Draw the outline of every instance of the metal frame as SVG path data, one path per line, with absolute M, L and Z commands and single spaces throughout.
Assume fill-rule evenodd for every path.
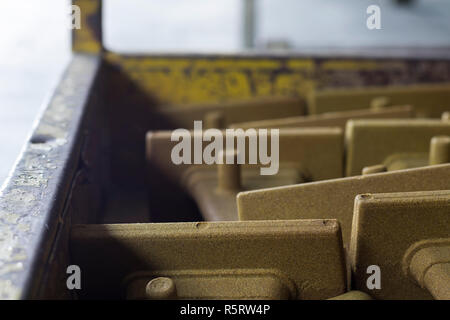
M 362 86 L 370 84 L 388 85 L 397 82 L 438 82 L 450 80 L 450 48 L 422 49 L 326 49 L 319 51 L 305 49 L 302 53 L 277 54 L 256 53 L 229 55 L 155 54 L 122 56 L 107 52 L 102 43 L 101 0 L 74 0 L 73 3 L 80 6 L 82 14 L 82 29 L 73 31 L 73 59 L 35 129 L 0 196 L 0 299 L 40 298 L 45 296 L 47 287 L 55 276 L 65 275 L 63 257 L 59 254 L 66 244 L 67 228 L 75 216 L 68 213 L 76 211 L 73 206 L 77 185 L 82 177 L 81 172 L 85 171 L 88 178 L 94 177 L 100 166 L 91 165 L 90 151 L 89 132 L 102 118 L 89 117 L 90 111 L 97 112 L 107 94 L 100 91 L 103 85 L 121 89 L 123 84 L 139 84 L 138 80 L 130 78 L 133 61 L 161 62 L 160 68 L 170 67 L 175 59 L 191 65 L 206 59 L 209 64 L 204 70 L 219 74 L 225 71 L 218 66 L 228 59 L 231 71 L 238 69 L 241 75 L 251 83 L 249 74 L 261 74 L 265 77 L 260 87 L 254 87 L 243 95 L 260 96 L 259 89 L 281 78 L 277 91 L 285 95 L 298 94 L 297 85 L 305 78 L 300 75 L 306 69 L 307 79 L 314 79 L 317 87 L 330 86 Z M 127 169 L 135 165 L 144 166 L 144 150 L 137 144 L 129 149 L 136 154 L 136 160 L 122 163 Z M 242 65 L 243 61 L 254 61 L 254 68 L 249 73 L 248 68 Z M 266 61 L 275 61 L 274 66 L 267 69 Z M 125 93 L 118 103 L 133 96 Z M 133 134 L 128 134 L 125 142 L 132 141 Z M 110 79 L 111 73 L 116 77 L 117 83 Z M 118 157 L 115 162 L 120 163 L 123 159 Z M 147 76 L 153 77 L 151 69 Z M 217 102 L 222 97 L 213 97 Z M 138 67 L 138 73 L 145 68 Z M 193 97 L 199 102 L 201 97 Z M 112 132 L 117 127 L 110 126 Z M 115 156 L 123 151 L 119 149 Z M 225 94 L 230 95 L 229 89 Z
M 46 277 L 46 268 L 54 257 L 54 252 L 65 218 L 67 196 L 76 170 L 79 165 L 81 148 L 84 134 L 83 129 L 88 106 L 92 101 L 96 93 L 94 89 L 101 62 L 99 57 L 80 54 L 75 54 L 73 59 L 36 127 L 32 136 L 1 193 L 0 204 L 0 299 L 30 298 L 37 295 Z

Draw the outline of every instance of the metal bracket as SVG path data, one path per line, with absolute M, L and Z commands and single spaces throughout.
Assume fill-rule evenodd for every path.
M 449 236 L 450 214 L 450 191 L 434 191 L 407 193 L 375 194 L 359 195 L 355 201 L 355 210 L 349 254 L 353 273 L 354 288 L 368 293 L 377 299 L 428 299 L 432 298 L 431 294 L 409 279 L 404 270 L 405 254 L 412 245 L 420 241 L 430 239 L 445 238 Z M 372 265 L 378 265 L 380 272 L 381 288 L 369 290 L 366 283 L 368 277 L 367 268 Z M 449 274 L 439 277 L 443 274 L 438 272 L 437 277 L 446 283 L 435 286 L 436 292 L 432 287 L 430 292 L 435 293 L 440 298 L 444 297 L 448 298 L 448 286 Z M 416 262 L 412 260 L 409 268 L 415 275 L 421 262 L 427 261 L 422 258 Z M 426 284 L 435 284 L 436 277 L 432 275 Z M 438 290 L 443 286 L 447 288 L 442 291 Z
M 83 225 L 73 226 L 71 234 L 71 248 L 73 263 L 79 265 L 83 273 L 83 289 L 81 293 L 86 298 L 117 298 L 124 295 L 121 284 L 125 277 L 139 271 L 154 272 L 163 275 L 170 271 L 175 273 L 188 270 L 200 270 L 205 277 L 213 272 L 224 272 L 228 270 L 254 270 L 254 274 L 261 270 L 271 270 L 295 284 L 295 290 L 290 290 L 292 299 L 325 299 L 344 293 L 346 289 L 346 269 L 339 224 L 334 220 L 298 220 L 288 221 L 216 222 L 145 224 Z M 205 295 L 211 297 L 217 290 L 212 283 Z M 233 296 L 238 298 L 240 286 L 236 286 Z M 194 294 L 197 288 L 185 289 Z

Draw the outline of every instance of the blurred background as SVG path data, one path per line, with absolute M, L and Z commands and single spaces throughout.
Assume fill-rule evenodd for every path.
M 297 49 L 307 47 L 343 47 L 400 46 L 450 46 L 450 1 L 442 0 L 418 0 L 409 2 L 390 0 L 248 0 L 106 0 L 104 9 L 105 17 L 105 44 L 109 49 L 122 52 L 159 51 L 195 51 L 232 52 L 241 50 L 246 46 L 246 32 L 252 35 L 253 41 L 249 41 L 247 46 L 259 49 Z M 367 7 L 374 4 L 381 8 L 382 30 L 370 30 L 366 27 Z M 137 33 L 143 37 L 136 37 Z
M 311 48 L 346 48 L 415 47 L 423 48 L 450 47 L 450 0 L 418 0 L 412 1 L 388 0 L 192 0 L 104 0 L 104 42 L 107 49 L 123 53 L 138 52 L 195 52 L 232 53 L 246 50 L 257 51 L 293 51 Z M 70 59 L 70 0 L 0 0 L 0 185 L 5 180 L 30 133 L 36 120 Z M 366 25 L 367 16 L 366 10 L 369 5 L 378 5 L 381 10 L 381 30 L 369 30 Z

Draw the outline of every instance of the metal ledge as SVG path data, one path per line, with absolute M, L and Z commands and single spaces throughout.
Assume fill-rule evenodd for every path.
M 63 210 L 68 190 L 77 166 L 82 138 L 82 123 L 97 77 L 101 63 L 101 57 L 80 54 L 75 54 L 36 128 L 0 195 L 0 299 L 34 298 L 34 293 L 39 287 L 39 282 L 50 255 L 52 248 L 56 242 L 58 231 L 64 222 Z
M 450 47 L 305 47 L 287 50 L 260 50 L 256 49 L 250 50 L 231 52 L 202 52 L 184 51 L 180 52 L 170 51 L 118 51 L 105 49 L 106 53 L 114 54 L 135 58 L 145 57 L 158 58 L 200 58 L 205 59 L 226 58 L 241 59 L 258 58 L 276 59 L 279 58 L 289 58 L 293 59 L 298 58 L 334 60 L 341 59 L 345 59 L 364 60 L 368 59 L 385 60 L 399 59 L 404 60 L 439 60 L 446 61 L 450 60 Z

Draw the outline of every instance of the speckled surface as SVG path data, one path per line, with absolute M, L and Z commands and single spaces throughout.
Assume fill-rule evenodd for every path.
M 378 299 L 432 299 L 431 293 L 422 288 L 404 273 L 402 261 L 409 247 L 420 240 L 450 237 L 450 191 L 442 191 L 417 192 L 411 193 L 371 194 L 361 195 L 356 198 L 355 205 L 354 226 L 352 231 L 349 255 L 351 260 L 355 289 L 364 291 Z M 366 285 L 367 275 L 366 268 L 371 265 L 376 265 L 380 267 L 381 273 L 381 289 L 369 290 Z M 447 276 L 447 288 L 449 280 Z
M 343 234 L 344 244 L 349 245 L 355 197 L 359 194 L 435 190 L 445 190 L 450 189 L 450 164 L 420 168 L 358 176 L 282 187 L 240 193 L 237 197 L 239 217 L 242 220 L 288 219 L 304 219 L 325 218 L 338 219 L 341 224 Z
M 346 272 L 339 225 L 335 220 L 288 220 L 282 221 L 212 222 L 151 224 L 85 225 L 74 226 L 72 230 L 72 244 L 73 262 L 80 265 L 85 275 L 85 289 L 82 293 L 86 298 L 101 297 L 116 298 L 126 292 L 119 285 L 127 276 L 139 271 L 155 272 L 160 276 L 181 272 L 195 270 L 198 275 L 207 275 L 212 272 L 227 274 L 234 271 L 238 276 L 241 270 L 269 270 L 292 285 L 290 299 L 321 299 L 334 297 L 345 292 L 346 286 Z M 212 293 L 218 288 L 212 288 Z
M 0 195 L 0 299 L 14 299 L 26 297 L 31 292 L 23 292 L 24 289 L 33 290 L 30 286 L 38 285 L 52 245 L 58 225 L 64 221 L 62 207 L 65 201 L 66 192 L 78 160 L 80 136 L 79 129 L 84 110 L 83 106 L 88 100 L 88 96 L 99 66 L 99 58 L 81 55 L 75 55 L 41 119 L 5 188 Z
M 349 111 L 334 112 L 312 115 L 292 117 L 287 118 L 266 120 L 246 122 L 236 123 L 230 126 L 236 128 L 274 128 L 297 127 L 323 127 L 327 126 L 332 127 L 339 127 L 344 130 L 348 120 L 353 119 L 364 119 L 411 118 L 413 115 L 413 108 L 410 106 L 396 106 L 378 110 L 365 109 Z
M 450 122 L 430 119 L 407 119 L 391 120 L 388 119 L 384 120 L 352 120 L 348 122 L 346 130 L 346 175 L 348 176 L 361 174 L 363 167 L 368 166 L 382 164 L 390 157 L 396 154 L 411 154 L 424 153 L 427 161 L 431 139 L 435 136 L 450 134 Z

